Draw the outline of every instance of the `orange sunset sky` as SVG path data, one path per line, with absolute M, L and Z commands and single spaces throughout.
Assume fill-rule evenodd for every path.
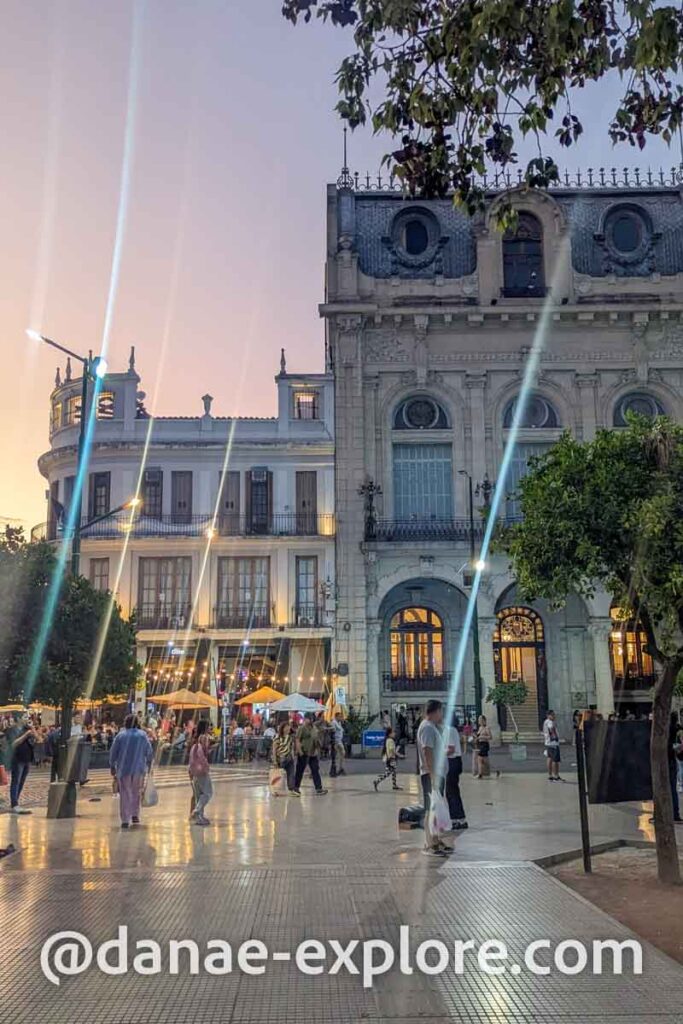
M 27 528 L 45 518 L 44 486 L 35 459 L 47 447 L 48 405 L 58 354 L 25 338 L 25 328 L 31 325 L 79 352 L 100 351 L 105 340 L 110 368 L 124 369 L 133 343 L 149 410 L 162 415 L 201 413 L 204 392 L 214 394 L 213 413 L 269 415 L 275 411 L 274 375 L 284 346 L 290 369 L 321 371 L 323 364 L 323 332 L 316 306 L 323 298 L 325 185 L 337 177 L 341 163 L 341 125 L 332 111 L 336 99 L 333 71 L 351 43 L 342 31 L 315 25 L 293 29 L 280 15 L 281 0 L 117 0 L 4 0 L 3 11 L 4 59 L 0 67 L 0 136 L 3 141 L 3 170 L 0 194 L 0 329 L 4 369 L 0 457 L 0 517 L 20 520 Z M 586 138 L 569 166 L 675 165 L 681 157 L 654 143 L 644 156 L 623 150 L 613 154 L 603 132 L 615 95 L 602 86 L 577 104 L 586 118 Z M 351 168 L 376 171 L 387 143 L 357 132 L 350 141 Z M 117 233 L 126 138 L 130 157 L 121 228 Z M 112 290 L 112 265 L 120 267 Z M 118 238 L 121 259 L 112 260 Z M 110 293 L 111 325 L 105 323 Z

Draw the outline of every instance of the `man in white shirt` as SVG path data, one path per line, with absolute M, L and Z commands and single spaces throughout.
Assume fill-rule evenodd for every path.
M 431 794 L 436 788 L 443 789 L 443 778 L 439 779 L 439 771 L 444 771 L 443 746 L 440 727 L 443 721 L 443 706 L 441 701 L 433 699 L 427 702 L 425 714 L 417 733 L 418 760 L 425 812 L 424 826 L 425 836 L 425 844 L 424 853 L 433 856 L 444 856 L 452 852 L 437 836 L 433 836 L 429 829 L 429 815 Z
M 447 745 L 447 752 L 448 769 L 446 777 L 446 795 L 451 817 L 452 831 L 468 829 L 468 825 L 460 791 L 460 778 L 463 768 L 461 739 L 457 726 L 457 717 L 454 713 L 451 726 L 444 727 L 444 740 Z
M 543 731 L 545 751 L 545 755 L 547 760 L 548 780 L 552 782 L 559 781 L 563 781 L 559 775 L 560 755 L 560 742 L 557 730 L 554 711 L 550 709 L 543 724 Z

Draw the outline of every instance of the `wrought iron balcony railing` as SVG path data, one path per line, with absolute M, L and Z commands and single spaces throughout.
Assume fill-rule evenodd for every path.
M 439 692 L 446 691 L 450 685 L 451 677 L 450 671 L 438 674 L 424 675 L 417 677 L 387 673 L 383 674 L 383 689 L 385 693 L 408 692 L 422 693 L 435 691 Z
M 374 525 L 374 530 L 371 524 L 366 529 L 366 540 L 394 542 L 423 540 L 446 541 L 469 540 L 470 519 L 438 518 L 410 519 L 378 519 Z M 474 528 L 476 537 L 483 537 L 484 524 L 482 520 L 475 520 Z
M 82 540 L 116 539 L 127 535 L 134 538 L 167 536 L 172 537 L 232 536 L 241 537 L 268 536 L 333 536 L 335 532 L 335 518 L 333 514 L 293 513 L 275 513 L 269 517 L 247 516 L 229 514 L 218 516 L 214 523 L 213 514 L 199 514 L 173 513 L 154 516 L 142 512 L 132 518 L 128 510 L 91 524 L 84 518 L 81 527 Z M 34 527 L 31 531 L 31 541 L 43 540 L 55 541 L 65 538 L 65 530 L 61 522 L 53 520 Z
M 255 605 L 251 604 L 238 606 L 224 604 L 220 604 L 214 608 L 213 623 L 214 628 L 225 629 L 260 628 L 269 627 L 273 621 L 272 609 L 266 605 Z
M 136 625 L 142 629 L 162 629 L 179 630 L 186 629 L 191 625 L 192 605 L 169 605 L 162 603 L 149 603 L 141 602 L 136 608 Z
M 316 605 L 308 605 L 298 604 L 293 607 L 292 611 L 291 624 L 295 627 L 317 627 L 327 625 L 324 609 Z

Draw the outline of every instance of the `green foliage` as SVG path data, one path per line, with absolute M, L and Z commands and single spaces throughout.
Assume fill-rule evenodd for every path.
M 362 741 L 362 734 L 369 726 L 376 716 L 362 714 L 353 707 L 350 707 L 344 725 L 345 732 L 352 744 L 360 744 Z
M 525 135 L 535 136 L 539 154 L 526 165 L 523 178 L 530 186 L 546 186 L 559 178 L 555 162 L 542 156 L 541 137 L 551 132 L 565 148 L 577 142 L 584 128 L 571 106 L 571 89 L 606 80 L 620 81 L 624 90 L 606 128 L 610 140 L 644 148 L 647 136 L 658 136 L 668 143 L 682 124 L 683 90 L 676 80 L 680 70 L 683 23 L 679 6 L 648 0 L 557 0 L 396 0 L 283 0 L 282 14 L 294 24 L 316 17 L 353 32 L 354 51 L 341 62 L 336 78 L 341 98 L 336 109 L 352 128 L 370 121 L 376 133 L 385 132 L 402 139 L 400 148 L 384 159 L 410 192 L 432 196 L 454 191 L 456 199 L 472 212 L 483 204 L 483 193 L 471 179 L 492 164 L 498 172 L 517 162 L 516 147 Z
M 504 531 L 500 540 L 510 556 L 519 587 L 527 597 L 542 597 L 559 608 L 571 591 L 590 598 L 598 582 L 627 610 L 632 610 L 647 634 L 650 651 L 660 666 L 673 657 L 683 656 L 683 429 L 663 416 L 653 421 L 632 418 L 628 427 L 618 431 L 600 431 L 592 442 L 582 443 L 566 434 L 546 454 L 537 459 L 530 473 L 521 481 L 519 489 L 523 520 Z
M 490 688 L 486 696 L 486 702 L 494 704 L 495 706 L 510 707 L 524 705 L 528 695 L 528 687 L 522 682 L 511 682 L 509 683 L 499 684 Z
M 63 706 L 71 704 L 83 695 L 92 668 L 101 626 L 109 617 L 111 594 L 96 591 L 84 577 L 65 575 L 35 687 L 30 695 L 24 693 L 25 682 L 35 643 L 39 633 L 50 584 L 57 566 L 53 549 L 46 543 L 28 544 L 14 531 L 7 530 L 0 540 L 0 701 L 30 699 Z M 96 699 L 108 693 L 127 693 L 134 685 L 140 668 L 135 661 L 135 635 L 133 627 L 121 617 L 120 610 L 115 604 L 112 610 L 103 651 L 91 696 Z

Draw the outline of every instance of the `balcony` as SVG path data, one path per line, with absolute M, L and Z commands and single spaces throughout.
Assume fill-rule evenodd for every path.
M 192 606 L 188 605 L 172 607 L 161 603 L 140 603 L 136 611 L 136 625 L 140 629 L 179 630 L 188 628 L 191 624 Z
M 130 511 L 124 511 L 88 526 L 88 519 L 82 519 L 81 536 L 83 540 L 112 540 L 128 536 L 133 538 L 160 537 L 186 537 L 191 538 L 206 537 L 213 528 L 220 537 L 285 537 L 308 536 L 332 537 L 335 533 L 335 518 L 334 514 L 292 513 L 276 513 L 268 518 L 250 517 L 230 514 L 218 517 L 215 521 L 212 513 L 191 515 L 182 513 L 153 516 L 141 514 L 131 519 Z M 39 524 L 31 530 L 31 542 L 63 540 L 65 533 L 62 524 L 56 521 Z
M 469 541 L 470 529 L 469 519 L 441 518 L 428 519 L 378 519 L 373 528 L 366 529 L 365 541 L 396 542 L 435 541 Z M 485 527 L 483 520 L 475 520 L 474 527 L 476 537 L 481 538 Z
M 444 692 L 448 690 L 451 680 L 451 672 L 445 672 L 438 674 L 416 677 L 387 673 L 383 674 L 383 690 L 385 694 L 412 692 L 418 693 L 431 692 Z
M 325 619 L 325 613 L 323 608 L 315 605 L 296 605 L 292 610 L 291 625 L 294 627 L 318 627 L 328 625 Z
M 214 608 L 212 627 L 220 629 L 238 629 L 265 628 L 270 627 L 273 621 L 272 609 L 265 605 L 247 605 L 239 606 L 219 605 Z

